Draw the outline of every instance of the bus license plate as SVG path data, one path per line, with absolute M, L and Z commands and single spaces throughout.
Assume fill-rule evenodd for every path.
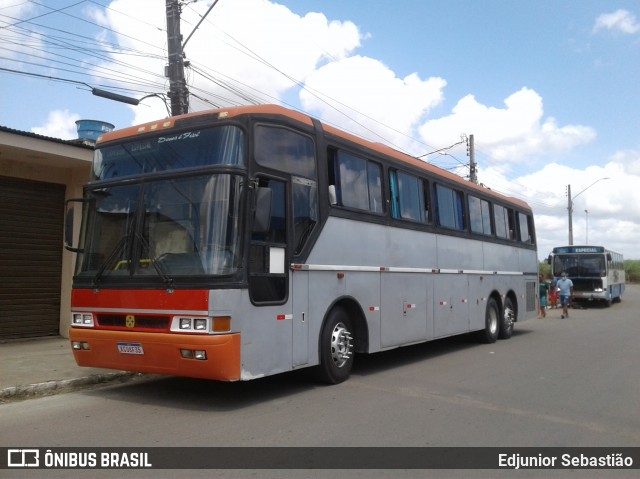
M 144 353 L 142 345 L 139 343 L 118 343 L 118 351 L 123 354 L 143 355 Z

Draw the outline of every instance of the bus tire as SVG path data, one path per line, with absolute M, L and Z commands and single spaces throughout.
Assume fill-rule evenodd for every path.
M 477 337 L 480 342 L 488 344 L 495 343 L 498 337 L 500 326 L 499 327 L 500 319 L 500 309 L 495 299 L 493 298 L 489 298 L 486 309 L 485 318 L 485 328 L 477 332 Z
M 511 338 L 513 331 L 517 315 L 516 310 L 510 297 L 506 297 L 504 305 L 504 309 L 500 323 L 499 336 L 500 339 L 507 339 Z
M 346 311 L 341 307 L 335 307 L 329 314 L 322 330 L 320 341 L 320 363 L 317 369 L 317 375 L 319 380 L 325 383 L 332 384 L 338 384 L 348 379 L 353 365 L 354 343 L 352 335 L 352 322 Z

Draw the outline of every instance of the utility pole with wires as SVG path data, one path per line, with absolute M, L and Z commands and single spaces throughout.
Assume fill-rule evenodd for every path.
M 180 30 L 180 18 L 181 8 L 179 4 L 179 0 L 166 0 L 167 35 L 168 45 L 168 66 L 166 71 L 166 75 L 169 79 L 169 90 L 168 94 L 171 104 L 171 115 L 178 115 L 188 113 L 188 90 L 186 84 L 184 69 L 185 65 L 182 41 L 182 36 Z
M 469 163 L 470 171 L 470 181 L 475 184 L 478 184 L 477 172 L 477 168 L 475 159 L 474 140 L 474 135 L 470 133 L 468 140 L 468 155 L 470 159 L 470 165 Z

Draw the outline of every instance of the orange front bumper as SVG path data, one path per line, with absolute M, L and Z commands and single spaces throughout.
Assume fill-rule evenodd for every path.
M 148 373 L 192 377 L 235 382 L 240 379 L 241 362 L 240 355 L 240 334 L 210 335 L 190 335 L 159 333 L 149 333 L 71 328 L 69 329 L 70 342 L 85 342 L 89 344 L 90 350 L 72 350 L 78 366 L 103 368 Z M 180 349 L 199 350 L 206 351 L 207 360 L 186 359 L 181 356 Z M 125 354 L 118 351 L 118 343 L 129 343 L 140 345 L 144 354 Z

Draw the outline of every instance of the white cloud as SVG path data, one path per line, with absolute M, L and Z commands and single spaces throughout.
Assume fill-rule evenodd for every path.
M 626 150 L 617 152 L 612 156 L 611 161 L 621 164 L 623 167 L 625 172 L 631 175 L 640 176 L 640 150 Z
M 0 26 L 2 29 L 2 38 L 3 44 L 10 48 L 3 48 L 2 52 L 2 56 L 7 58 L 0 58 L 0 65 L 10 69 L 21 70 L 21 63 L 16 63 L 15 60 L 22 56 L 31 54 L 34 49 L 42 50 L 42 45 L 41 36 L 36 33 L 37 29 L 33 26 L 32 31 L 25 29 L 11 27 L 15 24 L 19 27 L 21 22 L 17 19 L 23 18 L 27 18 L 33 14 L 37 7 L 32 2 L 17 2 L 14 0 L 0 0 Z
M 410 135 L 420 119 L 443 100 L 443 92 L 446 82 L 440 78 L 421 79 L 415 72 L 401 79 L 380 61 L 358 55 L 329 63 L 316 70 L 307 77 L 306 88 L 300 92 L 300 99 L 304 110 L 317 114 L 324 120 L 372 141 L 383 141 L 401 149 L 408 149 L 413 141 Z
M 559 158 L 596 139 L 596 131 L 588 125 L 563 123 L 561 118 L 545 112 L 543 98 L 535 89 L 524 87 L 514 92 L 505 92 L 502 106 L 481 104 L 472 93 L 459 99 L 448 115 L 435 119 L 432 112 L 443 102 L 447 81 L 436 74 L 429 76 L 419 73 L 401 76 L 380 60 L 359 54 L 358 50 L 369 37 L 348 19 L 333 20 L 320 13 L 297 15 L 284 6 L 268 0 L 235 0 L 219 2 L 189 41 L 184 51 L 192 66 L 187 71 L 190 93 L 212 101 L 209 105 L 191 96 L 191 112 L 219 105 L 246 104 L 250 102 L 297 104 L 314 116 L 359 135 L 419 154 L 458 142 L 461 133 L 474 134 L 476 149 L 489 158 L 479 171 L 480 180 L 500 192 L 526 199 L 532 206 L 536 215 L 540 257 L 545 256 L 551 248 L 567 242 L 567 185 L 571 183 L 574 200 L 574 238 L 577 243 L 586 240 L 587 209 L 589 220 L 589 241 L 603 243 L 632 257 L 640 258 L 637 236 L 640 217 L 640 154 L 630 151 L 616 153 L 605 166 L 573 167 L 552 163 L 535 172 L 515 178 L 513 173 L 526 165 L 531 172 L 540 158 Z M 121 71 L 148 85 L 137 96 L 168 91 L 168 84 L 163 75 L 166 58 L 166 32 L 156 26 L 165 26 L 165 9 L 159 8 L 160 0 L 114 0 L 108 10 L 99 10 L 95 17 L 100 23 L 123 34 L 101 33 L 125 48 L 148 52 L 135 58 L 135 69 L 120 67 Z M 600 16 L 593 31 L 615 29 L 629 33 L 637 32 L 638 24 L 629 11 Z M 168 116 L 165 107 L 157 98 L 149 98 L 133 109 L 135 124 Z M 186 38 L 209 6 L 205 2 L 185 4 L 182 11 L 182 33 Z M 131 65 L 131 55 L 114 55 Z M 589 186 L 602 177 L 612 178 Z
M 329 21 L 322 13 L 310 13 L 301 17 L 283 6 L 264 0 L 241 0 L 232 2 L 220 2 L 192 36 L 185 47 L 185 55 L 191 66 L 187 72 L 190 93 L 190 111 L 196 111 L 220 105 L 246 104 L 251 101 L 266 103 L 281 103 L 284 97 L 320 65 L 344 58 L 359 46 L 363 36 L 352 22 Z M 117 40 L 123 48 L 151 51 L 158 56 L 145 55 L 136 60 L 137 72 L 122 69 L 127 73 L 146 78 L 150 87 L 146 93 L 168 91 L 168 83 L 163 74 L 166 61 L 166 32 L 153 26 L 165 24 L 165 8 L 158 8 L 158 0 L 114 0 L 106 12 L 97 12 L 93 17 L 124 35 L 118 35 Z M 147 99 L 133 109 L 135 113 L 134 124 L 161 118 L 167 115 L 165 107 L 156 99 Z M 190 4 L 182 10 L 182 33 L 185 40 L 209 7 L 204 2 Z M 147 12 L 143 23 L 137 19 L 141 10 Z M 150 48 L 148 44 L 162 46 L 164 50 Z M 125 59 L 124 55 L 114 55 L 114 59 Z M 197 97 L 208 99 L 209 103 L 201 101 Z M 140 42 L 135 38 L 144 38 L 144 43 Z M 143 71 L 156 73 L 151 75 Z
M 43 126 L 35 127 L 30 130 L 34 133 L 60 139 L 73 139 L 78 137 L 77 128 L 75 122 L 81 118 L 78 114 L 72 113 L 67 110 L 56 110 L 49 113 L 46 122 Z
M 445 81 L 440 78 L 420 79 L 416 72 L 401 79 L 380 61 L 353 54 L 368 35 L 360 32 L 353 22 L 330 20 L 322 13 L 309 13 L 301 17 L 281 5 L 264 0 L 243 0 L 234 2 L 220 2 L 187 43 L 185 53 L 193 68 L 187 70 L 191 98 L 190 112 L 221 105 L 246 104 L 253 100 L 263 103 L 284 103 L 298 93 L 303 109 L 329 122 L 376 141 L 383 139 L 399 148 L 410 148 L 412 132 L 420 119 L 442 100 Z M 116 37 L 123 49 L 150 50 L 148 44 L 166 45 L 166 32 L 148 25 L 164 25 L 164 9 L 151 8 L 158 0 L 114 0 L 107 11 L 95 10 L 93 17 L 97 22 L 123 34 Z M 151 121 L 167 116 L 166 109 L 157 98 L 149 98 L 133 109 L 135 113 L 133 124 Z M 182 32 L 185 37 L 192 31 L 184 25 L 195 25 L 206 11 L 207 5 L 196 3 L 182 10 Z M 163 54 L 157 57 L 143 56 L 136 60 L 137 69 L 152 72 L 162 72 L 166 61 Z M 165 91 L 169 88 L 166 79 L 142 74 L 152 85 L 150 91 Z M 141 10 L 149 12 L 142 23 L 136 20 Z M 140 77 L 141 73 L 123 69 L 125 73 Z M 210 99 L 212 103 L 201 102 L 196 96 Z M 114 55 L 114 59 L 125 59 L 123 55 Z M 134 38 L 144 38 L 145 43 L 138 42 Z
M 640 259 L 640 250 L 637 240 L 640 235 L 640 190 L 637 186 L 640 182 L 640 172 L 630 173 L 628 159 L 634 156 L 628 152 L 614 154 L 605 166 L 590 166 L 580 169 L 554 163 L 547 164 L 542 169 L 531 174 L 510 179 L 494 167 L 479 172 L 479 181 L 491 184 L 495 191 L 525 199 L 534 210 L 538 243 L 539 258 L 545 257 L 553 247 L 568 244 L 568 207 L 567 186 L 571 184 L 571 194 L 573 201 L 573 232 L 575 244 L 585 243 L 588 237 L 589 244 L 601 244 L 625 254 L 627 258 Z
M 593 32 L 596 33 L 602 30 L 612 30 L 627 34 L 634 34 L 640 32 L 640 24 L 632 13 L 624 9 L 620 9 L 612 13 L 602 14 L 597 17 L 593 28 Z
M 543 153 L 548 155 L 565 152 L 578 145 L 592 141 L 596 135 L 595 130 L 587 126 L 577 125 L 559 126 L 554 118 L 544 119 L 543 103 L 539 93 L 525 87 L 505 99 L 503 108 L 486 106 L 478 102 L 473 95 L 468 95 L 460 100 L 453 109 L 450 115 L 429 121 L 420 127 L 419 132 L 425 142 L 441 147 L 451 144 L 460 132 L 473 133 L 477 147 L 489 155 L 492 162 L 503 163 L 520 163 L 528 161 L 529 157 Z
M 244 104 L 254 101 L 265 103 L 300 103 L 302 109 L 332 124 L 359 135 L 418 155 L 457 142 L 462 133 L 475 133 L 477 148 L 488 154 L 493 162 L 512 163 L 523 162 L 542 152 L 549 154 L 562 153 L 593 140 L 595 132 L 592 128 L 580 125 L 561 125 L 552 117 L 545 118 L 542 99 L 533 89 L 524 88 L 506 97 L 503 108 L 482 105 L 471 95 L 462 98 L 447 117 L 428 120 L 428 116 L 443 100 L 446 81 L 436 75 L 423 80 L 417 72 L 401 77 L 378 59 L 358 55 L 356 51 L 367 37 L 352 22 L 329 20 L 322 13 L 295 14 L 285 7 L 267 0 L 240 0 L 233 2 L 220 2 L 189 40 L 185 50 L 192 67 L 188 72 L 192 112 L 218 105 Z M 157 7 L 158 0 L 114 0 L 108 10 L 95 14 L 96 20 L 123 34 L 116 37 L 123 47 L 151 51 L 149 44 L 166 46 L 166 32 L 151 25 L 164 25 L 164 10 Z M 166 117 L 166 107 L 156 98 L 149 98 L 133 109 L 135 113 L 134 124 Z M 135 63 L 140 71 L 162 72 L 165 64 L 165 53 L 158 51 L 158 56 L 148 55 L 140 57 Z M 191 32 L 185 25 L 195 25 L 208 7 L 203 3 L 195 3 L 183 8 L 183 36 Z M 150 92 L 166 91 L 168 87 L 165 77 L 154 77 L 129 69 L 128 74 L 149 78 Z M 140 10 L 148 12 L 143 23 L 138 19 Z M 212 103 L 203 103 L 195 97 L 209 98 Z M 144 43 L 135 40 L 144 37 Z

